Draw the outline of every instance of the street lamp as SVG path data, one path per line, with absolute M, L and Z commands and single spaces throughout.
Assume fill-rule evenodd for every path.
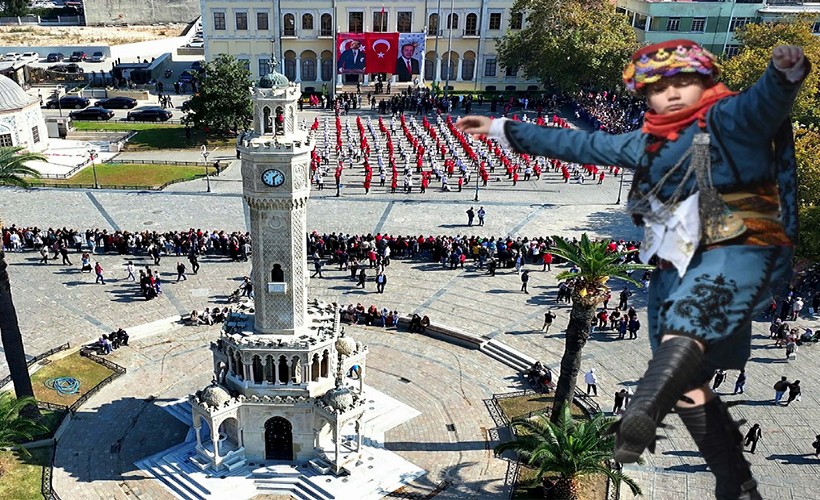
M 97 173 L 96 168 L 95 159 L 97 156 L 97 150 L 92 148 L 87 150 L 91 162 L 94 180 L 94 189 L 100 189 L 98 181 Z
M 476 178 L 475 193 L 474 201 L 478 202 L 479 200 L 479 184 L 481 175 L 480 174 L 480 169 L 476 167 L 476 163 L 474 160 L 474 166 Z
M 61 91 L 63 86 L 58 84 L 56 89 L 55 89 L 53 93 L 53 97 L 56 101 L 58 106 L 59 112 L 60 117 L 63 117 L 60 98 L 61 100 Z
M 209 193 L 211 192 L 210 179 L 208 169 L 208 158 L 210 153 L 207 149 L 207 145 L 201 145 L 201 154 L 203 158 L 204 162 L 207 191 Z
M 618 197 L 616 203 L 616 204 L 620 204 L 621 202 L 621 196 L 623 184 L 623 182 L 625 174 L 625 170 L 620 171 L 620 180 L 619 184 Z

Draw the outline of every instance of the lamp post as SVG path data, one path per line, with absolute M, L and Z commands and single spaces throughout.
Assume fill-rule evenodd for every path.
M 448 18 L 448 52 L 447 69 L 447 73 L 444 92 L 445 99 L 449 99 L 449 86 L 451 73 L 452 55 L 452 34 L 453 28 L 452 24 L 454 13 L 454 1 L 456 0 L 451 0 L 450 14 Z M 447 108 L 449 114 L 450 105 L 448 102 Z
M 207 149 L 207 145 L 201 145 L 201 154 L 203 158 L 205 170 L 206 184 L 206 192 L 210 193 L 211 191 L 210 181 L 208 169 L 208 158 L 210 153 Z
M 474 201 L 477 202 L 479 201 L 479 184 L 481 175 L 480 174 L 480 169 L 476 167 L 476 162 L 474 161 L 474 166 L 476 178 L 475 193 Z
M 96 168 L 95 159 L 97 156 L 97 150 L 92 148 L 87 150 L 91 162 L 94 181 L 94 189 L 100 189 L 98 181 L 97 173 Z
M 619 184 L 618 197 L 616 203 L 616 204 L 620 204 L 621 202 L 621 196 L 623 184 L 623 182 L 625 174 L 625 170 L 624 170 L 620 172 L 620 179 Z
M 61 103 L 60 98 L 61 100 L 61 95 L 62 85 L 58 85 L 53 94 L 53 97 L 56 101 L 58 106 L 60 118 L 61 117 L 63 116 L 62 112 Z

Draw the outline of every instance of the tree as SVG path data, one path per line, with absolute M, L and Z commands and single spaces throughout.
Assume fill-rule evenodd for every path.
M 12 298 L 10 281 L 4 251 L 0 247 L 0 337 L 4 350 L 4 354 L 9 368 L 17 398 L 33 397 L 33 391 L 27 365 L 25 352 L 15 307 Z M 39 177 L 39 172 L 25 165 L 31 160 L 46 160 L 43 155 L 25 152 L 19 147 L 0 148 L 0 185 L 9 185 L 21 187 L 27 187 L 28 183 L 22 175 L 30 175 L 34 177 Z M 30 405 L 26 413 L 37 414 L 35 405 Z
M 206 133 L 217 132 L 224 133 L 235 132 L 248 127 L 252 119 L 251 88 L 250 72 L 241 61 L 228 54 L 220 54 L 215 60 L 204 64 L 198 83 L 198 93 L 193 96 L 190 103 L 190 111 L 185 118 L 186 123 L 190 123 L 198 128 L 204 129 Z
M 3 12 L 4 15 L 12 17 L 23 16 L 29 13 L 30 9 L 27 0 L 5 0 L 5 8 Z
M 585 232 L 577 245 L 558 236 L 554 236 L 555 244 L 549 251 L 577 266 L 578 272 L 564 271 L 555 277 L 559 280 L 574 278 L 576 283 L 572 291 L 572 307 L 566 333 L 565 346 L 551 414 L 554 423 L 562 414 L 562 408 L 568 405 L 574 393 L 576 381 L 580 368 L 582 350 L 588 340 L 597 305 L 603 302 L 609 290 L 605 283 L 612 278 L 641 286 L 627 274 L 633 270 L 653 268 L 642 264 L 627 264 L 622 262 L 625 254 L 607 250 L 608 241 L 591 241 Z
M 779 45 L 802 45 L 808 59 L 813 62 L 820 60 L 820 40 L 812 33 L 813 15 L 806 15 L 770 23 L 748 24 L 736 31 L 736 36 L 741 45 L 737 55 L 724 62 L 722 79 L 732 90 L 740 90 L 748 87 L 758 80 L 770 61 L 773 48 Z M 793 118 L 803 124 L 820 125 L 820 73 L 813 71 L 806 78 L 794 104 Z
M 602 474 L 617 482 L 624 482 L 630 489 L 634 495 L 642 495 L 641 490 L 634 480 L 617 470 L 612 469 L 606 464 L 613 458 L 614 436 L 606 432 L 615 419 L 605 417 L 600 413 L 589 420 L 574 421 L 568 406 L 564 406 L 553 422 L 541 413 L 529 419 L 522 417 L 513 420 L 512 425 L 516 436 L 514 440 L 496 446 L 494 450 L 497 455 L 509 450 L 514 451 L 522 462 L 537 469 L 537 477 L 541 478 L 550 472 L 559 475 L 553 490 L 553 498 L 572 500 L 577 498 L 578 481 L 587 476 Z
M 586 87 L 612 89 L 614 82 L 620 82 L 622 72 L 630 56 L 638 47 L 636 34 L 624 15 L 615 12 L 614 5 L 603 0 L 515 0 L 512 10 L 527 13 L 527 23 L 523 30 L 510 31 L 498 42 L 498 53 L 502 67 L 522 68 L 527 78 L 537 78 L 545 84 L 563 91 L 572 91 Z
M 801 257 L 815 261 L 820 261 L 820 206 L 801 208 L 799 212 L 799 219 L 800 223 L 799 232 L 799 242 L 796 253 Z
M 35 420 L 24 415 L 24 410 L 32 406 L 36 407 L 36 401 L 33 397 L 15 398 L 8 392 L 1 392 L 0 397 L 0 447 L 8 447 L 15 446 L 22 442 L 31 441 L 37 434 L 48 431 L 46 427 Z M 20 447 L 20 451 L 26 455 L 30 454 L 26 448 Z

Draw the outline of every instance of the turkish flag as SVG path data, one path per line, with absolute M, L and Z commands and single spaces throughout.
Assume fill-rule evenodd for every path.
M 366 33 L 366 45 L 368 53 L 367 73 L 393 73 L 399 56 L 399 33 Z

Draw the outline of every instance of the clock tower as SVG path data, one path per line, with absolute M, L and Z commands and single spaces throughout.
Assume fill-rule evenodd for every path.
M 284 75 L 274 72 L 261 78 L 258 86 L 253 88 L 253 130 L 240 136 L 237 147 L 241 155 L 244 200 L 249 206 L 253 253 L 252 260 L 255 315 L 254 331 L 259 334 L 300 335 L 306 330 L 308 273 L 306 255 L 306 212 L 310 186 L 309 162 L 312 146 L 308 131 L 298 130 L 296 119 L 297 102 L 301 95 L 299 86 L 288 81 Z

